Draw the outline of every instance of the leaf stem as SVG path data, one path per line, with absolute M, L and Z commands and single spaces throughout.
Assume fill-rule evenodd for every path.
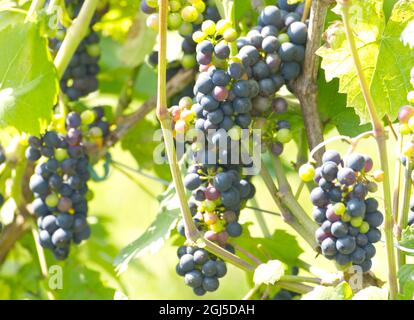
M 308 19 L 311 7 L 312 1 L 313 0 L 305 0 L 305 2 L 304 11 L 302 16 L 301 21 L 304 22 Z
M 402 169 L 401 161 L 399 157 L 396 157 L 395 162 L 394 183 L 393 202 L 392 209 L 394 220 L 395 221 L 399 220 L 398 219 L 398 214 L 400 202 L 400 198 L 401 176 L 401 167 Z M 403 137 L 402 135 L 398 135 L 398 146 L 396 152 L 397 155 L 400 155 L 402 153 L 403 143 Z
M 279 193 L 285 206 L 290 209 L 293 215 L 297 218 L 299 223 L 303 225 L 305 229 L 312 233 L 312 236 L 317 228 L 316 224 L 309 216 L 299 204 L 293 195 L 291 187 L 289 183 L 285 174 L 284 169 L 281 162 L 279 157 L 272 157 L 273 167 L 274 165 L 275 172 L 279 187 Z
M 314 236 L 314 232 L 312 228 L 312 230 L 308 230 L 301 225 L 298 221 L 282 202 L 279 191 L 274 183 L 272 178 L 263 161 L 261 165 L 261 170 L 260 174 L 274 202 L 281 212 L 284 221 L 288 224 L 314 249 L 318 247 L 315 241 Z
M 85 0 L 80 11 L 78 16 L 73 22 L 71 26 L 67 29 L 67 33 L 57 54 L 54 61 L 56 68 L 59 79 L 62 77 L 66 69 L 69 64 L 72 57 L 84 37 L 88 34 L 90 23 L 99 2 L 99 0 Z
M 34 241 L 38 257 L 41 272 L 42 276 L 45 280 L 48 278 L 48 271 L 46 259 L 45 257 L 43 248 L 41 246 L 38 241 L 39 237 L 39 235 L 36 229 L 33 226 L 32 230 L 32 234 Z M 49 300 L 55 300 L 55 298 L 53 294 L 50 290 L 47 290 L 47 295 Z
M 177 160 L 173 137 L 171 129 L 172 120 L 167 108 L 166 77 L 167 59 L 166 61 L 167 38 L 167 18 L 168 0 L 160 0 L 159 13 L 159 43 L 158 62 L 157 106 L 156 113 L 157 117 L 160 122 L 163 134 L 166 152 L 174 184 L 179 200 L 185 226 L 186 238 L 201 247 L 203 247 L 211 253 L 220 257 L 225 260 L 246 271 L 252 272 L 256 269 L 252 265 L 209 240 L 203 238 L 201 234 L 196 227 L 194 222 L 187 202 L 185 190 Z
M 397 240 L 401 240 L 402 232 L 407 226 L 409 210 L 410 210 L 410 200 L 412 188 L 412 184 L 411 173 L 413 169 L 413 162 L 408 159 L 404 172 L 404 182 L 403 201 L 401 211 L 399 214 L 398 221 L 397 236 Z M 406 262 L 406 253 L 400 250 L 398 252 L 398 267 L 401 268 Z
M 25 21 L 26 22 L 30 21 L 34 16 L 39 9 L 42 8 L 45 2 L 45 0 L 33 0 L 31 3 L 31 4 L 27 13 L 27 15 Z
M 397 280 L 395 255 L 393 243 L 393 223 L 391 199 L 390 179 L 388 163 L 387 146 L 386 144 L 387 136 L 381 121 L 378 116 L 374 102 L 370 93 L 369 84 L 363 70 L 354 35 L 350 22 L 349 10 L 352 2 L 348 0 L 338 0 L 342 8 L 342 16 L 349 47 L 357 73 L 360 85 L 368 110 L 374 131 L 374 135 L 376 139 L 381 163 L 381 167 L 384 173 L 383 188 L 383 192 L 385 215 L 385 220 L 384 227 L 387 253 L 388 271 L 388 276 L 390 291 L 390 299 L 394 301 L 397 297 L 398 285 Z

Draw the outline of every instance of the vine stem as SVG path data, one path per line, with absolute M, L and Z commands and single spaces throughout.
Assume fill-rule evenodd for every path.
M 34 16 L 37 11 L 41 8 L 42 8 L 45 2 L 45 0 L 33 0 L 31 3 L 31 4 L 27 13 L 27 15 L 25 21 L 26 22 L 30 21 Z
M 73 22 L 71 26 L 67 29 L 67 33 L 57 54 L 54 61 L 56 68 L 58 77 L 61 78 L 70 62 L 72 57 L 82 40 L 88 33 L 89 28 L 91 20 L 99 2 L 99 0 L 85 0 L 77 17 Z
M 41 272 L 42 276 L 45 280 L 48 278 L 48 271 L 47 264 L 43 248 L 41 246 L 38 241 L 39 235 L 36 229 L 37 228 L 32 228 L 32 233 L 37 253 Z M 55 298 L 53 294 L 50 290 L 47 290 L 47 295 L 49 300 L 55 300 Z
M 161 126 L 163 134 L 165 147 L 171 172 L 177 195 L 178 196 L 185 226 L 186 238 L 190 241 L 225 260 L 246 271 L 253 272 L 256 268 L 242 259 L 214 243 L 203 238 L 201 234 L 195 226 L 187 201 L 185 190 L 177 160 L 172 131 L 171 130 L 172 120 L 167 108 L 166 75 L 167 62 L 166 58 L 167 40 L 167 18 L 168 0 L 160 0 L 159 13 L 159 42 L 158 63 L 157 105 L 156 114 Z
M 384 227 L 386 244 L 388 268 L 388 276 L 390 292 L 390 299 L 394 300 L 397 297 L 398 287 L 396 272 L 396 265 L 394 248 L 393 243 L 393 223 L 391 199 L 391 194 L 389 170 L 388 163 L 387 146 L 386 144 L 387 136 L 381 121 L 378 116 L 374 102 L 370 93 L 369 84 L 364 73 L 350 21 L 349 11 L 352 1 L 346 0 L 338 0 L 342 10 L 342 16 L 349 48 L 353 59 L 361 89 L 366 103 L 373 128 L 381 163 L 381 167 L 384 173 L 383 192 L 385 215 L 385 220 Z
M 303 13 L 301 21 L 304 22 L 306 21 L 309 15 L 312 3 L 312 0 L 305 0 L 304 12 Z
M 317 0 L 312 2 L 311 6 L 309 22 L 308 35 L 302 74 L 297 80 L 290 84 L 296 96 L 300 102 L 300 106 L 303 117 L 304 126 L 306 130 L 307 138 L 309 145 L 309 149 L 312 149 L 323 141 L 323 128 L 317 107 L 317 99 L 318 91 L 317 82 L 319 67 L 319 57 L 316 53 L 320 46 L 323 32 L 324 32 L 326 15 L 329 5 L 334 1 L 328 0 Z M 320 162 L 323 150 L 316 154 L 316 160 Z
M 283 169 L 283 167 L 279 157 L 272 157 L 273 167 L 274 165 L 275 172 L 279 187 L 279 193 L 283 203 L 289 208 L 293 215 L 297 218 L 299 223 L 302 224 L 305 229 L 313 235 L 317 228 L 316 224 L 308 215 L 300 205 L 294 196 L 292 190 Z
M 412 188 L 412 184 L 411 173 L 413 169 L 413 165 L 412 161 L 408 159 L 407 162 L 406 167 L 404 171 L 404 186 L 403 201 L 401 211 L 398 217 L 397 240 L 401 240 L 402 232 L 407 226 L 409 210 L 410 208 L 410 197 Z M 399 268 L 406 263 L 406 253 L 400 249 L 398 252 L 398 266 Z
M 395 163 L 394 182 L 393 203 L 392 211 L 393 213 L 394 220 L 397 221 L 398 217 L 399 204 L 400 200 L 400 196 L 401 176 L 401 162 L 399 158 L 400 157 L 396 157 Z M 398 147 L 396 151 L 399 156 L 402 153 L 403 143 L 403 136 L 399 134 L 398 139 Z
M 314 236 L 314 230 L 317 228 L 313 228 L 310 230 L 306 229 L 303 225 L 301 225 L 288 208 L 282 203 L 282 199 L 280 198 L 280 194 L 278 189 L 274 183 L 272 178 L 263 161 L 261 165 L 261 170 L 260 174 L 274 202 L 281 212 L 282 217 L 284 221 L 292 227 L 314 250 L 318 247 L 315 241 Z

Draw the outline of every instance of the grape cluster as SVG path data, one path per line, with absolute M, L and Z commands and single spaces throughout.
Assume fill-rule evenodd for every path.
M 60 81 L 61 90 L 66 94 L 69 100 L 74 101 L 79 99 L 98 89 L 98 81 L 97 76 L 100 70 L 99 64 L 98 64 L 100 56 L 99 36 L 93 29 L 93 25 L 106 13 L 107 6 L 96 11 L 89 27 L 89 33 L 81 42 L 73 56 Z M 55 54 L 60 47 L 67 31 L 63 26 L 56 34 L 56 37 L 49 41 L 51 49 Z M 84 0 L 66 0 L 65 2 L 71 17 L 76 19 Z
M 378 203 L 376 199 L 368 197 L 368 193 L 377 192 L 377 184 L 370 179 L 369 173 L 373 167 L 373 161 L 369 156 L 357 154 L 351 154 L 343 161 L 339 153 L 333 150 L 329 150 L 324 153 L 322 160 L 322 165 L 315 170 L 310 164 L 302 166 L 300 172 L 301 178 L 305 181 L 310 181 L 313 177 L 318 186 L 311 191 L 311 199 L 314 206 L 313 217 L 320 226 L 317 230 L 315 235 L 316 239 L 321 246 L 322 254 L 329 259 L 334 259 L 340 267 L 344 268 L 352 264 L 360 266 L 365 273 L 373 266 L 371 260 L 377 251 L 373 245 L 381 239 L 381 233 L 378 227 L 383 223 L 383 215 L 378 209 Z
M 194 55 L 196 51 L 196 44 L 192 38 L 193 33 L 199 30 L 202 22 L 205 20 L 217 21 L 221 18 L 213 1 L 204 1 L 198 0 L 194 1 L 180 0 L 169 2 L 168 27 L 171 30 L 178 30 L 179 34 L 183 37 L 183 41 L 181 47 L 184 54 L 180 62 L 180 63 L 186 70 L 194 67 L 196 62 Z M 158 5 L 156 1 L 141 0 L 141 11 L 149 15 L 147 18 L 147 26 L 154 30 L 158 30 Z M 198 18 L 194 19 L 195 15 Z
M 258 21 L 258 26 L 254 27 L 247 33 L 246 37 L 242 37 L 237 40 L 237 44 L 240 55 L 249 75 L 258 81 L 263 92 L 268 96 L 273 94 L 281 88 L 285 83 L 295 79 L 300 75 L 302 65 L 305 55 L 305 47 L 307 39 L 307 24 L 301 21 L 302 6 L 292 6 L 279 3 L 280 8 L 276 6 L 267 6 L 261 12 Z
M 88 188 L 87 183 L 90 178 L 89 167 L 89 158 L 85 148 L 86 143 L 98 143 L 103 137 L 109 133 L 109 127 L 103 119 L 103 110 L 100 106 L 91 110 L 87 110 L 80 114 L 73 111 L 67 115 L 65 121 L 65 135 L 52 130 L 48 131 L 40 137 L 30 136 L 28 141 L 29 145 L 26 151 L 26 159 L 36 163 L 35 171 L 30 179 L 29 186 L 35 198 L 32 204 L 33 211 L 36 215 L 39 229 L 39 242 L 44 248 L 51 249 L 56 259 L 63 260 L 68 256 L 71 242 L 78 244 L 90 237 L 90 228 L 87 222 L 88 202 L 93 195 Z
M 176 271 L 178 275 L 184 277 L 185 284 L 193 289 L 193 291 L 196 295 L 201 296 L 208 292 L 212 292 L 217 290 L 219 286 L 219 279 L 225 276 L 227 272 L 227 267 L 224 261 L 209 253 L 203 249 L 200 249 L 196 247 L 186 246 L 180 246 L 177 251 L 179 262 L 176 267 Z

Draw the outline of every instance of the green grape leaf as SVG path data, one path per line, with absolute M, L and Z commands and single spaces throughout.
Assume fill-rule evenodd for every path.
M 158 125 L 153 121 L 142 119 L 125 135 L 121 142 L 121 147 L 125 150 L 130 152 L 139 166 L 140 169 L 153 169 L 160 178 L 169 179 L 170 175 L 168 164 L 155 164 L 153 158 L 153 153 L 156 148 L 164 145 L 159 141 L 154 141 L 153 137 L 154 131 L 158 129 Z
M 115 289 L 108 287 L 103 281 L 99 272 L 88 268 L 78 261 L 71 259 L 65 263 L 63 268 L 55 265 L 49 275 L 49 284 L 58 284 L 58 281 L 54 282 L 54 277 L 58 277 L 62 276 L 61 288 L 52 291 L 56 299 L 61 300 L 112 300 L 115 293 Z
M 151 29 L 146 27 L 146 23 L 145 14 L 139 11 L 134 21 L 129 34 L 125 43 L 119 52 L 121 60 L 126 65 L 130 67 L 135 67 L 139 65 L 144 61 L 147 54 L 151 53 L 153 49 L 156 42 L 156 33 Z
M 170 184 L 167 190 L 161 195 L 162 199 L 159 211 L 153 223 L 149 226 L 147 230 L 134 241 L 122 250 L 115 260 L 116 270 L 119 274 L 123 273 L 127 268 L 129 263 L 135 258 L 141 257 L 149 253 L 155 253 L 160 249 L 169 238 L 179 219 L 180 215 L 180 209 L 178 196 L 176 194 L 175 189 L 173 184 Z
M 398 278 L 400 286 L 402 289 L 402 294 L 400 294 L 399 298 L 403 300 L 413 300 L 414 296 L 414 264 L 406 264 L 401 267 L 398 271 Z
M 383 35 L 382 34 L 380 49 L 373 79 L 371 85 L 371 93 L 377 108 L 380 112 L 381 117 L 386 113 L 390 116 L 392 120 L 396 119 L 399 108 L 403 105 L 407 104 L 407 93 L 412 90 L 412 86 L 410 82 L 410 71 L 413 66 L 414 56 L 414 50 L 412 50 L 401 41 L 401 34 L 410 21 L 414 19 L 414 1 L 401 0 L 395 5 Z
M 41 36 L 38 28 L 35 24 L 29 23 L 20 23 L 0 30 L 0 126 L 3 127 L 11 126 L 20 131 L 36 135 L 40 132 L 41 126 L 50 121 L 51 117 L 53 104 L 55 100 L 57 91 L 57 80 L 54 66 L 49 53 L 46 39 Z
M 278 260 L 272 260 L 265 263 L 261 264 L 255 269 L 253 279 L 254 283 L 257 285 L 265 284 L 270 285 L 274 285 L 283 276 L 285 272 L 285 268 L 283 264 Z
M 256 238 L 251 236 L 247 228 L 244 226 L 242 235 L 237 239 L 237 243 L 260 260 L 265 261 L 269 260 L 269 257 L 279 260 L 288 265 L 295 265 L 299 256 L 303 251 L 299 245 L 295 237 L 283 230 L 278 230 L 273 233 L 272 237 L 268 238 Z M 289 247 L 289 251 L 285 249 Z M 260 244 L 260 250 L 258 247 Z M 241 252 L 240 255 L 244 255 Z
M 352 300 L 388 300 L 388 291 L 385 289 L 373 286 L 370 286 L 363 289 L 358 292 L 353 296 Z
M 335 126 L 339 133 L 343 135 L 354 136 L 369 130 L 369 125 L 360 125 L 358 118 L 353 108 L 346 108 L 346 95 L 338 92 L 339 83 L 338 79 L 334 79 L 330 82 L 326 82 L 324 72 L 325 71 L 321 70 L 317 80 L 318 90 L 317 103 L 320 116 L 322 121 L 325 125 L 332 124 Z
M 399 242 L 399 246 L 400 245 L 403 247 L 414 250 L 414 225 L 412 225 L 403 230 L 401 238 Z
M 347 95 L 347 107 L 353 107 L 360 118 L 362 123 L 368 123 L 369 117 L 364 98 L 361 91 L 356 69 L 346 41 L 344 26 L 340 23 L 335 23 L 330 26 L 327 31 L 328 39 L 327 43 L 316 52 L 322 57 L 321 67 L 325 70 L 326 79 L 328 82 L 335 78 L 339 78 L 339 92 Z M 359 0 L 354 2 L 350 10 L 350 22 L 352 26 L 359 55 L 363 66 L 365 76 L 370 83 L 373 76 L 379 51 L 380 41 L 385 25 L 385 21 L 382 6 L 383 2 L 378 0 Z M 379 108 L 378 112 L 381 118 L 387 110 Z M 339 4 L 334 11 L 338 13 Z
M 317 286 L 310 292 L 302 296 L 302 300 L 350 300 L 353 294 L 352 290 L 348 283 L 342 282 L 335 287 Z

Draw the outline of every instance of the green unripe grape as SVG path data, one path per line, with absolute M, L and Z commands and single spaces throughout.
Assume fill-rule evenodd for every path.
M 102 129 L 98 127 L 92 127 L 89 131 L 89 135 L 93 138 L 101 138 L 103 135 Z
M 290 38 L 289 38 L 288 34 L 284 33 L 280 34 L 279 33 L 278 39 L 281 44 L 286 42 L 290 42 Z
M 191 23 L 185 22 L 183 21 L 181 24 L 180 28 L 179 26 L 179 34 L 184 37 L 184 36 L 188 36 L 192 34 L 193 30 L 193 27 Z
M 232 28 L 232 23 L 226 20 L 219 20 L 216 25 L 216 30 L 218 34 L 223 35 L 226 30 L 230 28 Z
M 276 139 L 281 143 L 284 144 L 290 142 L 292 138 L 292 134 L 290 130 L 286 128 L 282 129 L 277 131 Z
M 349 213 L 344 213 L 341 218 L 343 222 L 347 222 L 351 221 L 352 217 Z
M 201 29 L 205 34 L 210 35 L 214 35 L 216 31 L 216 25 L 214 21 L 210 20 L 207 20 L 202 23 Z
M 176 12 L 180 10 L 181 9 L 181 5 L 180 1 L 179 1 L 174 0 L 169 2 L 169 8 L 171 12 Z
M 193 23 L 197 25 L 203 24 L 202 23 L 204 20 L 204 16 L 201 12 L 200 14 L 199 12 L 198 17 Z
M 192 37 L 194 41 L 194 42 L 199 43 L 201 42 L 207 38 L 207 36 L 204 32 L 200 31 L 195 31 L 197 32 L 194 32 Z
M 84 125 L 88 125 L 92 124 L 95 120 L 95 113 L 91 110 L 85 110 L 85 111 L 81 113 L 81 118 L 83 126 Z
M 205 204 L 203 201 L 198 207 L 198 211 L 202 213 L 206 211 Z
M 363 221 L 363 218 L 361 217 L 353 217 L 351 220 L 351 225 L 354 227 L 358 228 L 362 225 Z
M 46 197 L 45 202 L 48 207 L 55 207 L 57 206 L 59 201 L 59 197 L 56 194 L 52 193 Z
M 146 0 L 147 5 L 152 8 L 157 8 L 158 6 L 158 0 Z
M 55 38 L 60 41 L 63 41 L 64 37 L 65 39 L 66 32 L 63 30 L 58 30 L 55 35 Z
M 59 148 L 55 150 L 55 159 L 60 162 L 61 162 L 66 159 L 68 158 L 68 154 L 66 149 Z
M 232 28 L 228 28 L 228 29 L 224 31 L 223 36 L 224 40 L 226 40 L 228 42 L 233 42 L 237 39 L 238 35 L 236 30 Z
M 180 26 L 182 22 L 182 19 L 179 13 L 171 13 L 168 15 L 167 22 L 169 29 L 173 30 L 177 30 Z
M 182 9 L 181 14 L 182 19 L 186 22 L 195 22 L 198 18 L 199 14 L 197 10 L 197 9 L 192 6 L 187 6 Z
M 224 230 L 224 227 L 220 221 L 219 221 L 214 224 L 210 226 L 210 229 L 217 233 L 218 233 Z
M 87 201 L 91 201 L 94 197 L 94 192 L 90 189 L 89 188 L 85 196 L 85 197 Z
M 346 207 L 343 203 L 339 202 L 340 203 L 336 203 L 333 207 L 333 209 L 336 215 L 341 216 L 345 215 Z
M 91 56 L 94 57 L 98 57 L 100 55 L 101 51 L 99 44 L 95 44 L 91 45 L 88 45 L 86 48 L 87 53 Z
M 193 7 L 195 7 L 195 8 L 199 13 L 203 13 L 205 11 L 206 7 L 205 3 L 203 2 L 205 1 L 200 1 L 193 3 Z
M 399 131 L 401 135 L 407 135 L 411 133 L 411 130 L 408 124 L 406 123 L 401 123 L 403 124 L 399 124 Z
M 234 126 L 228 131 L 228 135 L 231 139 L 231 140 L 235 141 L 239 141 L 241 138 L 241 129 L 238 125 Z
M 344 271 L 351 267 L 352 265 L 351 261 L 350 263 L 349 263 L 345 265 L 341 265 L 337 263 L 335 263 L 336 266 L 339 271 Z
M 410 91 L 407 95 L 407 99 L 409 103 L 414 104 L 414 91 Z
M 216 206 L 216 205 L 213 201 L 207 200 L 205 201 L 204 202 L 206 211 L 209 212 L 213 212 L 215 210 Z
M 359 228 L 359 232 L 363 234 L 367 233 L 369 231 L 370 227 L 368 223 L 369 222 L 364 221 Z
M 311 164 L 307 163 L 303 165 L 302 165 L 299 170 L 299 175 L 302 181 L 307 182 L 312 181 L 314 177 L 315 173 L 315 169 L 314 168 Z
M 154 31 L 158 31 L 159 17 L 158 13 L 154 13 L 154 14 L 149 15 L 146 20 L 146 23 L 147 27 Z
M 371 181 L 367 184 L 368 191 L 372 193 L 374 193 L 378 191 L 378 186 L 375 182 Z
M 188 96 L 185 96 L 180 99 L 178 104 L 181 109 L 188 109 L 192 107 L 193 103 L 192 99 Z
M 195 56 L 191 54 L 187 54 L 185 55 L 184 55 L 181 62 L 184 69 L 191 69 L 195 67 L 197 63 Z

